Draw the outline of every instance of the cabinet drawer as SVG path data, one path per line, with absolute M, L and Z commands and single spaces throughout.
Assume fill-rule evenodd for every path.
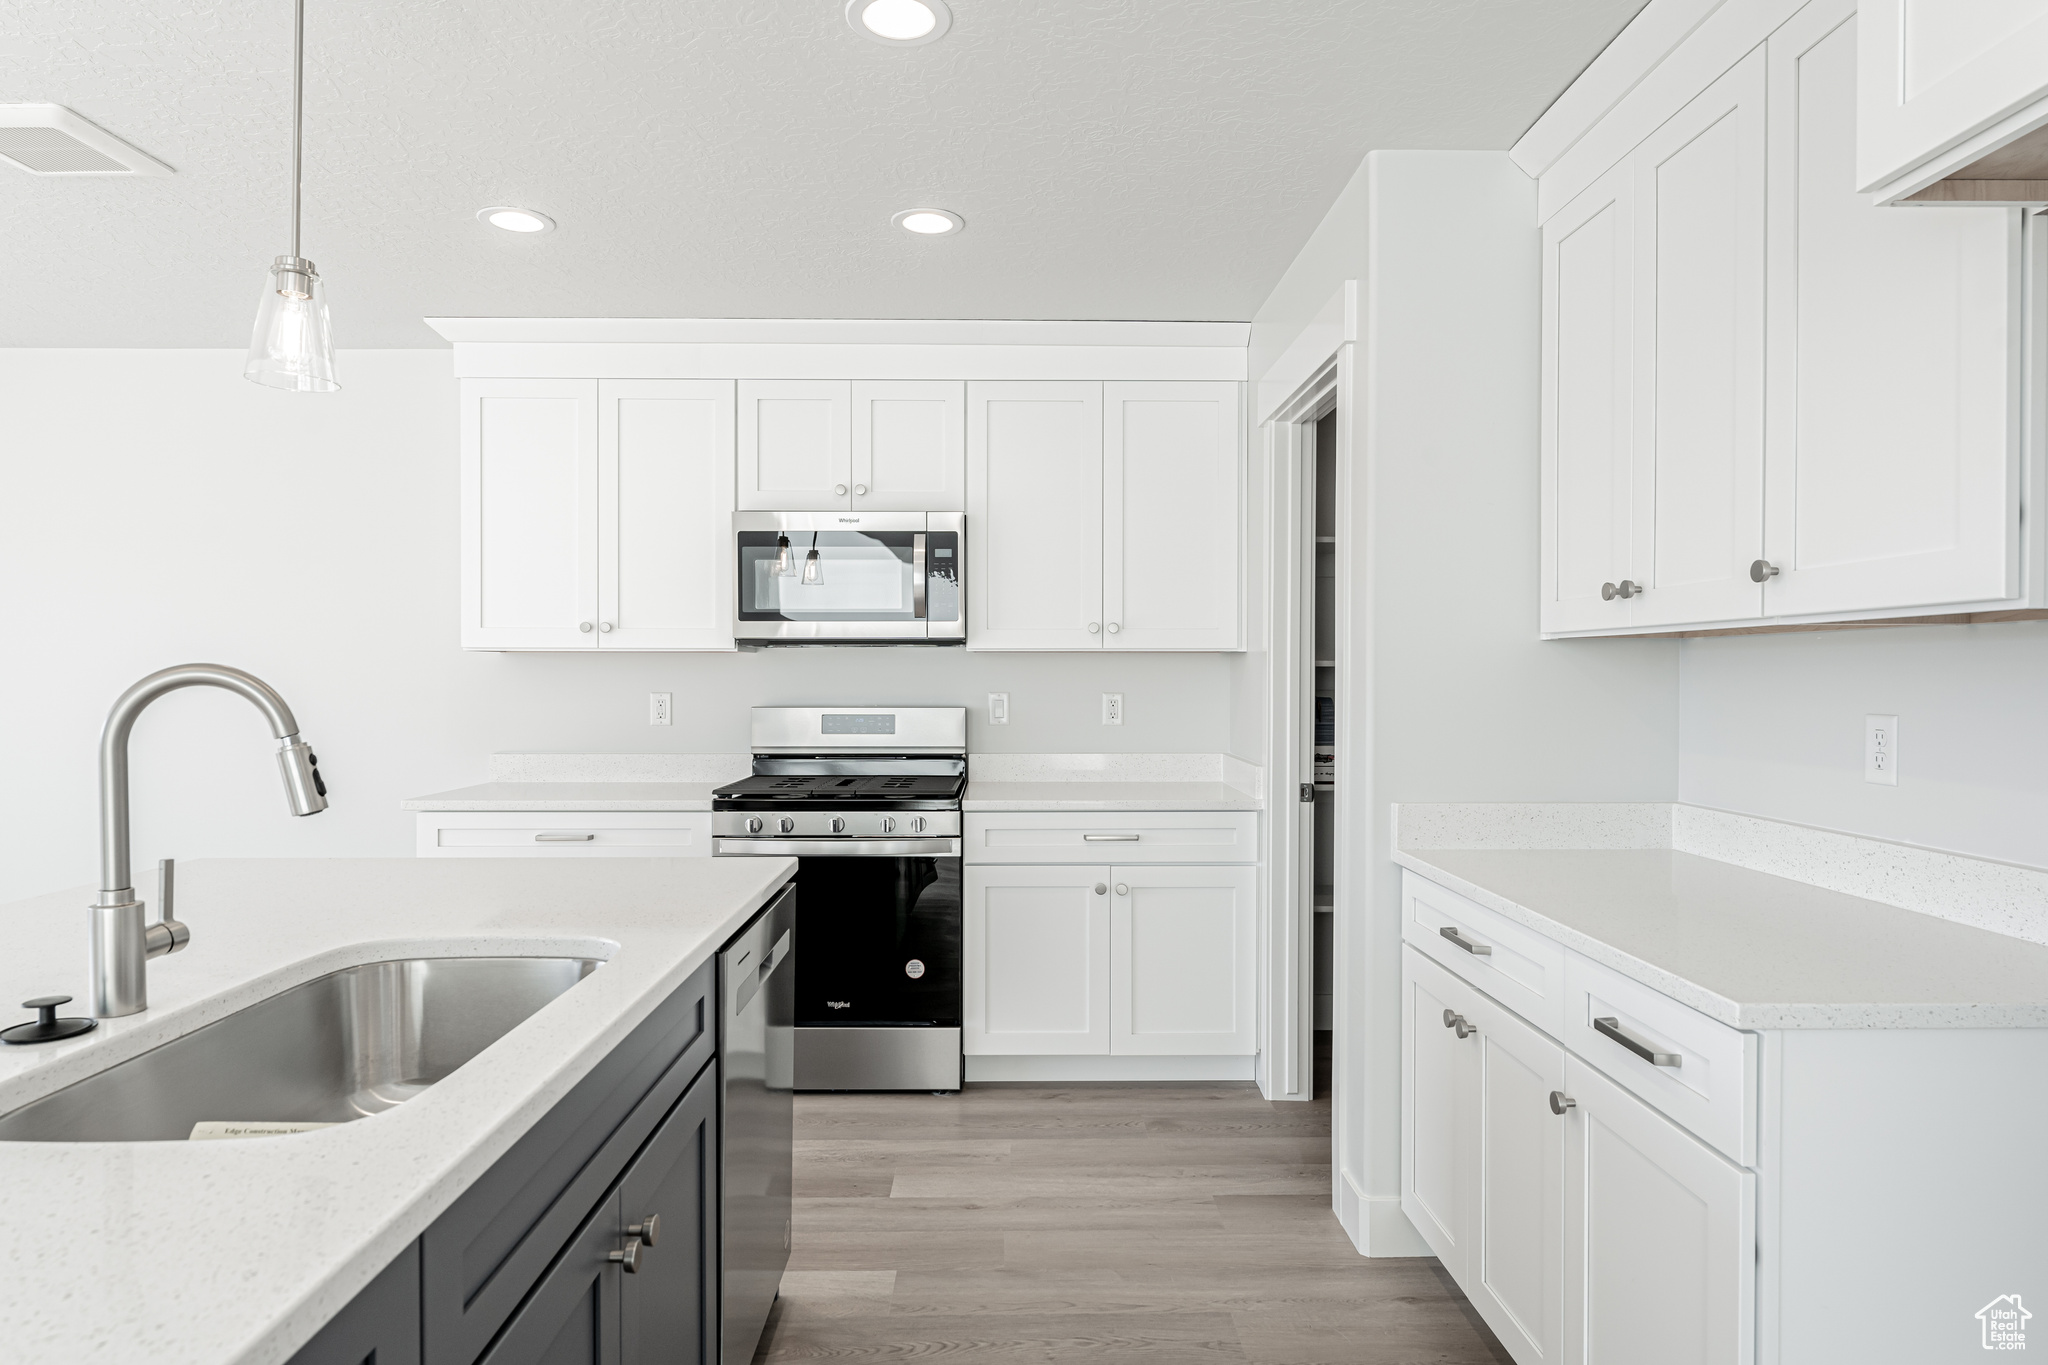
M 969 813 L 964 816 L 964 860 L 970 864 L 1215 863 L 1254 862 L 1257 856 L 1257 812 L 1074 812 Z
M 1404 940 L 1554 1037 L 1562 1038 L 1566 995 L 1565 950 L 1561 945 L 1413 872 L 1403 870 L 1402 927 Z
M 1566 952 L 1566 1008 L 1562 1038 L 1568 1050 L 1741 1166 L 1756 1166 L 1757 1035 L 1730 1028 L 1574 952 Z M 1664 1060 L 1660 1063 L 1642 1055 L 1644 1051 Z
M 711 818 L 708 812 L 581 812 L 568 814 L 541 812 L 428 812 L 417 815 L 417 855 L 424 857 L 526 857 L 530 856 L 635 857 L 698 857 L 711 855 Z
M 521 1138 L 427 1230 L 421 1241 L 422 1332 L 426 1358 L 438 1365 L 467 1365 L 476 1359 L 624 1170 L 627 1163 L 715 1052 L 714 989 L 716 962 L 707 962 Z

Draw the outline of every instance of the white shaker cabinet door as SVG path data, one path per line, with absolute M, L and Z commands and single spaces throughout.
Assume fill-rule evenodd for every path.
M 1566 1114 L 1564 1359 L 1577 1365 L 1750 1365 L 1754 1358 L 1755 1177 L 1712 1151 L 1572 1055 L 1566 1054 L 1564 1092 L 1576 1103 Z
M 1103 630 L 1105 648 L 1157 650 L 1234 650 L 1240 647 L 1242 473 L 1238 383 L 1214 382 L 1111 382 L 1103 385 Z
M 1970 163 L 1985 149 L 1969 145 L 1978 135 L 2016 121 L 2021 128 L 2040 111 L 2030 108 L 2048 96 L 2048 0 L 1862 0 L 1858 87 L 1854 114 L 1853 181 L 1843 188 L 1875 191 L 1920 166 L 1941 175 Z
M 1541 579 L 1540 627 L 1547 633 L 1626 629 L 1632 622 L 1632 599 L 1618 594 L 1630 572 L 1632 396 L 1631 386 L 1633 214 L 1631 163 L 1623 161 L 1543 224 Z
M 969 867 L 964 873 L 963 1051 L 969 1055 L 1107 1055 L 1110 1051 L 1110 959 L 1109 868 L 1077 866 Z
M 1460 1286 L 1466 1285 L 1471 1264 L 1478 1155 L 1477 1073 L 1479 1041 L 1471 1017 L 1478 992 L 1406 944 L 1403 949 L 1401 1208 Z
M 851 383 L 843 380 L 742 380 L 738 382 L 738 507 L 742 510 L 791 511 L 829 511 L 849 508 L 851 495 Z
M 1772 118 L 1769 175 L 1770 352 L 1765 559 L 1780 572 L 1764 584 L 1769 616 L 1914 608 L 2009 598 L 2018 592 L 2020 409 L 2019 210 L 1958 206 L 1878 208 L 1854 190 L 1858 18 L 1849 0 L 1819 0 L 1769 39 Z M 1972 5 L 1909 5 L 1907 13 L 1940 12 L 1956 23 Z M 1984 4 L 1983 11 L 2014 11 L 2011 4 Z
M 1101 648 L 1103 638 L 1102 505 L 1102 384 L 1093 382 L 975 382 L 968 385 L 967 548 L 969 571 L 968 648 L 973 649 L 1064 650 Z
M 599 384 L 599 647 L 647 649 L 733 649 L 734 565 L 730 519 L 734 501 L 734 385 L 730 380 L 605 380 Z
M 1631 607 L 1634 627 L 1751 619 L 1761 614 L 1763 594 L 1750 572 L 1763 547 L 1763 440 L 1766 61 L 1761 46 L 1655 131 L 1632 155 L 1634 202 L 1633 444 L 1631 578 L 1644 588 Z
M 1254 957 L 1255 868 L 1248 866 L 1178 866 L 1118 865 L 1111 868 L 1111 1053 L 1117 1055 L 1250 1055 L 1256 1051 Z
M 598 382 L 593 380 L 465 379 L 462 383 L 462 646 L 486 650 L 596 648 L 598 638 Z
M 851 387 L 851 509 L 858 511 L 964 511 L 965 384 L 957 381 L 855 381 Z
M 1549 1095 L 1565 1086 L 1565 1049 L 1483 994 L 1474 992 L 1467 1010 L 1479 1033 L 1468 1042 L 1475 1060 L 1475 1223 L 1464 1285 L 1469 1298 L 1516 1360 L 1528 1365 L 1559 1361 L 1563 1347 L 1564 1287 L 1565 1120 L 1554 1112 Z

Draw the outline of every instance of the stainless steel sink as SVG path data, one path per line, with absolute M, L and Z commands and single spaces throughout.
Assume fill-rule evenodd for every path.
M 0 1117 L 0 1141 L 183 1141 L 199 1122 L 348 1122 L 396 1107 L 448 1075 L 601 965 L 591 958 L 414 958 L 356 966 L 306 982 Z

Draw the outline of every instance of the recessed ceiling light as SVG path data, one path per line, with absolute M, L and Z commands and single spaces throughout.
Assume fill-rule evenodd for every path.
M 949 30 L 953 18 L 944 0 L 848 0 L 845 11 L 847 22 L 864 37 L 893 46 L 921 45 L 937 40 Z
M 542 234 L 553 230 L 557 224 L 550 217 L 533 210 L 508 206 L 495 206 L 479 210 L 476 216 L 480 222 L 509 232 L 521 234 Z
M 900 212 L 892 217 L 893 224 L 907 231 L 921 235 L 946 235 L 958 232 L 964 227 L 964 221 L 960 216 L 949 211 L 937 209 L 916 209 Z

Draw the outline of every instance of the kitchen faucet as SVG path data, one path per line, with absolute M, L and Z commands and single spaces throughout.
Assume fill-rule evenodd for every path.
M 145 924 L 143 903 L 136 899 L 131 883 L 127 744 L 135 720 L 150 703 L 168 692 L 196 685 L 217 686 L 242 695 L 263 712 L 279 742 L 277 757 L 292 815 L 313 815 L 327 808 L 326 789 L 309 746 L 299 737 L 297 721 L 279 693 L 242 669 L 210 664 L 188 664 L 160 670 L 138 681 L 117 699 L 104 725 L 100 749 L 101 890 L 98 902 L 90 907 L 92 1015 L 105 1018 L 135 1014 L 147 1008 L 146 960 L 182 949 L 189 940 L 189 929 L 173 918 L 171 864 L 166 860 L 160 880 L 158 921 Z

